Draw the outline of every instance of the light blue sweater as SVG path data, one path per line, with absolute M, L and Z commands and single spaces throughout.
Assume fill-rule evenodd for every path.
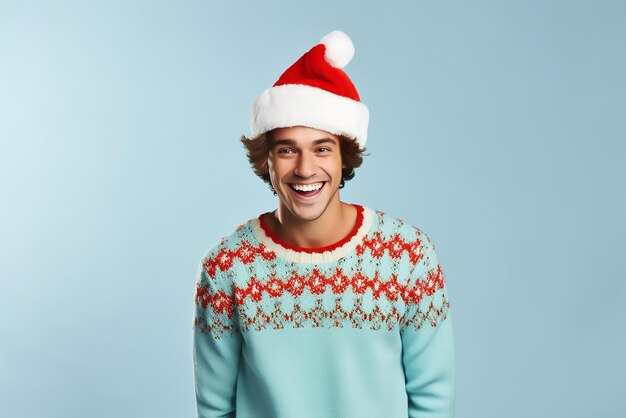
M 421 231 L 381 212 L 357 206 L 359 216 L 354 230 L 342 242 L 320 249 L 303 249 L 290 246 L 274 237 L 259 217 L 247 222 L 212 248 L 202 260 L 196 283 L 194 337 L 194 364 L 198 417 L 277 418 L 441 418 L 453 416 L 454 392 L 454 355 L 450 305 L 442 272 L 429 238 Z

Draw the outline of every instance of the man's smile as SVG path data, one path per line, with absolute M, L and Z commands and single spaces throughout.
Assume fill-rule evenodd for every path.
M 319 190 L 324 184 L 324 182 L 317 182 L 315 183 L 290 183 L 289 186 L 293 189 L 300 192 L 309 192 Z
M 316 182 L 314 183 L 288 183 L 289 187 L 293 191 L 295 196 L 300 199 L 303 198 L 309 199 L 317 197 L 321 192 L 327 182 Z

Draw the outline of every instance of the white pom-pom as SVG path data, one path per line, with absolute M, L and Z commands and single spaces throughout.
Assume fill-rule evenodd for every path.
M 326 48 L 325 53 L 325 60 L 332 66 L 336 68 L 344 68 L 350 61 L 354 55 L 355 51 L 354 45 L 348 35 L 341 31 L 336 30 L 329 33 L 321 39 L 320 43 L 324 44 Z

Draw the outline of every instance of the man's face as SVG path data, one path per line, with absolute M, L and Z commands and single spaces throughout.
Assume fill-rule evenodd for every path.
M 287 209 L 296 219 L 310 221 L 317 219 L 323 214 L 331 202 L 339 201 L 338 189 L 342 178 L 342 165 L 340 147 L 340 138 L 327 132 L 311 128 L 297 126 L 297 127 L 275 129 L 272 133 L 271 147 L 268 159 L 268 166 L 271 183 L 279 198 L 279 203 L 283 209 Z

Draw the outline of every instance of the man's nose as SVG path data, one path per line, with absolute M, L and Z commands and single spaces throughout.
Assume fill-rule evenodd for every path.
M 315 173 L 314 157 L 309 154 L 303 151 L 298 157 L 298 161 L 294 170 L 294 174 L 301 177 L 307 178 L 313 176 Z

